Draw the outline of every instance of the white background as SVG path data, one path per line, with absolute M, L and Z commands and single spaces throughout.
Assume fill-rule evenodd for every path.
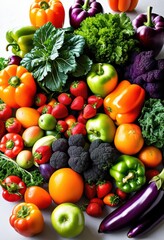
M 7 43 L 5 39 L 5 35 L 7 30 L 13 27 L 20 26 L 30 25 L 29 16 L 29 7 L 33 0 L 1 0 L 0 15 L 0 57 L 8 57 L 12 53 L 6 52 L 5 47 Z M 42 234 L 36 236 L 31 238 L 26 238 L 16 233 L 11 227 L 8 222 L 12 209 L 15 205 L 15 203 L 9 203 L 1 198 L 1 189 L 0 192 L 0 240 L 23 240 L 27 239 L 40 240 L 63 240 L 54 230 L 51 225 L 50 219 L 50 215 L 54 207 L 54 205 L 50 208 L 43 211 L 45 222 L 45 228 Z M 109 240 L 107 239 L 116 240 L 127 240 L 128 238 L 126 237 L 127 229 L 122 230 L 111 234 L 98 234 L 97 230 L 102 219 L 103 218 L 96 219 L 89 216 L 85 215 L 86 224 L 83 233 L 74 239 L 83 240 Z M 141 13 L 146 12 L 148 4 L 153 7 L 153 12 L 158 14 L 164 16 L 164 0 L 140 0 L 140 1 L 135 11 L 128 14 L 132 20 L 135 16 Z M 143 239 L 148 240 L 155 240 L 153 239 L 163 240 L 164 236 L 164 226 L 162 222 L 161 224 L 154 229 L 147 235 L 145 235 Z M 74 0 L 61 0 L 65 8 L 66 14 L 65 26 L 69 26 L 68 9 L 73 4 Z M 105 12 L 112 12 L 107 3 L 107 0 L 100 1 L 104 8 Z M 164 47 L 158 57 L 164 57 Z M 107 212 L 104 212 L 104 216 L 106 216 Z M 112 211 L 108 207 L 108 211 Z

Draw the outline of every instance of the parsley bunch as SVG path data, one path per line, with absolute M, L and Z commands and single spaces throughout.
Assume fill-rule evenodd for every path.
M 12 159 L 8 157 L 4 154 L 0 153 L 0 180 L 4 180 L 7 177 L 11 175 L 15 175 L 19 177 L 26 183 L 27 187 L 32 186 L 38 185 L 42 185 L 45 182 L 44 179 L 41 174 L 38 168 L 35 169 L 31 171 L 28 171 L 22 168 Z

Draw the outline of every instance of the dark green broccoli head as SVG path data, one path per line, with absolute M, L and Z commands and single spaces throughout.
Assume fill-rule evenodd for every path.
M 68 158 L 69 158 L 67 154 L 65 152 L 58 151 L 54 152 L 51 156 L 50 160 L 50 164 L 53 168 L 58 169 L 66 167 L 68 167 Z
M 52 143 L 52 149 L 54 152 L 57 151 L 67 152 L 69 146 L 68 143 L 67 139 L 63 138 L 60 138 L 56 140 Z

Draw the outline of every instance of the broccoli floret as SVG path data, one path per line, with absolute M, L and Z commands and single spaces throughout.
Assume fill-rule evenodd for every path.
M 84 136 L 81 134 L 73 134 L 75 135 L 71 135 L 68 139 L 68 142 L 69 146 L 80 146 L 84 147 L 86 142 Z
M 109 169 L 111 166 L 116 160 L 120 154 L 117 150 L 116 148 L 112 147 L 110 143 L 104 143 L 106 142 L 99 144 L 99 146 L 91 151 L 90 153 L 90 157 L 93 163 L 93 165 L 95 165 L 101 170 L 109 170 Z
M 52 149 L 55 153 L 55 151 L 67 152 L 69 146 L 68 143 L 67 139 L 63 138 L 60 138 L 56 140 L 52 143 Z
M 101 170 L 97 167 L 99 166 L 93 165 L 85 171 L 83 172 L 83 176 L 85 181 L 91 184 L 96 184 L 98 182 L 103 180 L 107 178 L 108 174 L 109 174 L 107 170 Z
M 134 83 L 139 85 L 144 88 L 149 98 L 156 98 L 163 99 L 164 97 L 163 93 L 164 85 L 163 77 L 164 75 L 164 59 L 160 59 L 156 60 L 153 51 L 143 51 L 138 54 L 133 55 L 131 62 L 125 69 L 124 78 L 129 80 L 130 82 L 134 84 Z
M 90 163 L 89 153 L 87 152 L 82 152 L 80 156 L 78 157 L 70 157 L 68 161 L 68 165 L 75 171 L 81 174 L 83 172 L 89 167 Z
M 95 149 L 102 143 L 104 142 L 100 139 L 95 139 L 97 140 L 92 141 L 90 145 L 89 150 L 90 153 Z
M 68 165 L 75 171 L 79 173 L 81 173 L 87 169 L 89 167 L 90 163 L 90 156 L 88 151 L 86 150 L 81 146 L 75 147 L 77 146 L 70 146 L 68 149 L 68 153 L 70 157 L 68 161 Z
M 58 169 L 66 167 L 68 167 L 68 159 L 69 159 L 68 155 L 64 152 L 59 151 L 55 151 L 51 156 L 50 160 L 50 164 L 53 168 Z
M 80 146 L 78 147 L 74 146 L 70 146 L 68 149 L 68 153 L 70 157 L 77 157 L 81 155 L 81 153 L 85 151 L 85 149 L 84 148 Z

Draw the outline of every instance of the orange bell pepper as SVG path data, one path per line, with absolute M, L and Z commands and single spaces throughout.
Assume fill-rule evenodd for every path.
M 39 209 L 35 204 L 22 202 L 16 205 L 15 206 L 12 211 L 12 213 L 9 219 L 10 225 L 20 234 L 26 237 L 30 237 L 40 233 L 43 231 L 44 225 L 44 219 L 42 213 Z
M 132 84 L 128 81 L 126 80 L 122 80 L 117 86 L 114 91 L 113 91 L 104 98 L 104 109 L 105 113 L 109 116 L 115 121 L 116 125 L 119 125 L 125 123 L 131 123 L 135 121 L 139 115 L 145 100 L 145 91 L 143 88 L 136 84 Z
M 128 11 L 133 11 L 136 7 L 138 3 L 139 0 L 108 0 L 109 5 L 112 10 L 115 11 L 125 12 Z
M 0 71 L 0 98 L 9 106 L 13 108 L 26 107 L 31 107 L 33 103 L 37 88 L 36 82 L 35 81 L 32 75 L 27 69 L 22 66 L 14 65 L 10 65 Z
M 31 23 L 33 26 L 40 27 L 47 23 L 47 22 L 51 22 L 56 28 L 62 28 L 64 24 L 65 16 L 65 11 L 63 5 L 60 1 L 61 0 L 34 0 L 30 7 L 29 14 Z

